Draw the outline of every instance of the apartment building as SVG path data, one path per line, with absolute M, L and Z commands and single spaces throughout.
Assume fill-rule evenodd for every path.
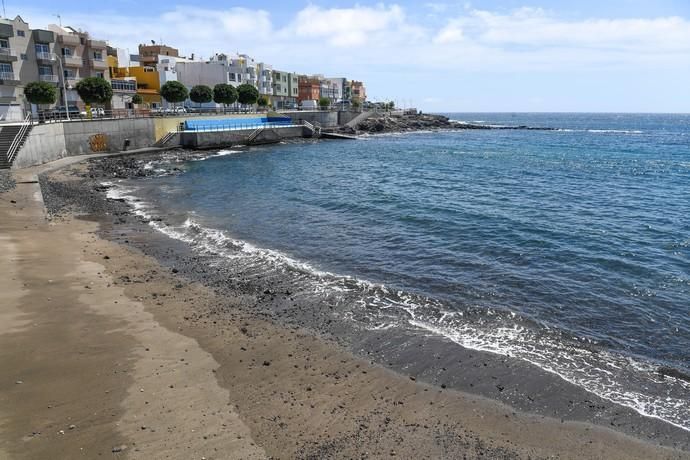
M 229 83 L 236 87 L 242 84 L 247 83 L 252 85 L 258 88 L 259 72 L 258 65 L 254 59 L 247 55 L 242 54 L 232 57 L 220 54 L 220 55 L 215 56 L 220 59 L 225 59 L 228 63 Z
M 24 96 L 23 89 L 28 82 L 41 81 L 56 84 L 60 82 L 55 53 L 55 35 L 50 31 L 39 29 L 31 29 L 28 24 L 19 15 L 13 19 L 0 18 L 0 120 L 7 121 L 21 121 L 32 108 Z
M 122 49 L 107 47 L 107 63 L 111 86 L 113 91 L 112 106 L 112 110 L 133 109 L 134 105 L 132 101 L 133 96 L 137 93 L 138 86 L 136 77 L 129 75 L 128 71 L 130 62 L 128 53 Z
M 330 77 L 325 79 L 331 89 L 334 96 L 331 102 L 351 101 L 352 96 L 350 83 L 348 79 L 343 77 Z
M 92 38 L 88 32 L 75 29 L 69 26 L 63 27 L 52 23 L 47 29 L 55 34 L 56 40 L 55 48 L 62 68 L 62 79 L 64 79 L 67 92 L 66 96 L 67 104 L 71 106 L 77 106 L 82 110 L 85 106 L 74 88 L 81 79 L 89 77 L 99 77 L 110 81 L 107 59 L 107 43 L 103 40 Z
M 273 95 L 273 69 L 271 65 L 262 62 L 257 64 L 257 87 L 261 96 L 264 96 L 270 100 Z
M 295 73 L 274 70 L 272 75 L 273 93 L 271 100 L 273 106 L 278 110 L 295 108 L 299 94 L 299 86 L 298 77 Z
M 155 67 L 160 61 L 158 56 L 179 57 L 179 50 L 165 45 L 157 45 L 153 40 L 151 45 L 140 44 L 138 48 L 139 50 L 138 60 L 140 66 L 150 66 Z
M 302 75 L 298 77 L 298 103 L 307 100 L 318 100 L 321 95 L 321 82 L 318 76 L 312 76 Z
M 350 82 L 351 94 L 351 98 L 353 101 L 366 102 L 366 88 L 363 82 L 359 81 L 352 80 Z

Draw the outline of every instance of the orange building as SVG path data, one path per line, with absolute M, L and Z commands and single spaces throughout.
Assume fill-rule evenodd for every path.
M 319 100 L 320 96 L 320 89 L 321 87 L 320 80 L 317 78 L 305 76 L 300 76 L 298 80 L 298 91 L 299 89 L 298 102 L 301 102 L 305 100 Z

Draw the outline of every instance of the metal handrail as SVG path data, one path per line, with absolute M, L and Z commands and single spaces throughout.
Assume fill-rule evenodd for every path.
M 19 148 L 21 141 L 31 125 L 31 114 L 28 114 L 25 118 L 19 130 L 6 154 L 7 161 L 10 165 Z
M 249 143 L 253 142 L 260 133 L 264 131 L 265 127 L 262 126 L 253 131 L 248 137 L 247 139 L 247 143 Z

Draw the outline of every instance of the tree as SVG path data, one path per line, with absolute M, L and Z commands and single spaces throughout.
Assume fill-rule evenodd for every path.
M 361 106 L 362 105 L 359 99 L 354 99 L 352 102 L 352 107 L 355 109 L 359 109 Z
M 257 101 L 258 106 L 262 108 L 266 108 L 269 104 L 269 99 L 265 96 L 260 96 Z
M 241 84 L 237 89 L 238 96 L 238 100 L 241 104 L 246 105 L 252 105 L 257 103 L 259 97 L 259 93 L 256 87 L 250 84 Z
M 137 94 L 134 94 L 131 99 L 132 104 L 137 104 L 135 105 L 141 104 L 143 103 L 143 99 L 141 95 Z
M 395 106 L 394 102 L 393 101 L 389 101 L 387 105 L 387 109 L 389 110 L 393 110 Z
M 49 105 L 54 104 L 57 100 L 58 94 L 55 85 L 45 82 L 29 82 L 24 89 L 24 93 L 27 99 L 31 104 L 42 105 Z
M 205 85 L 195 85 L 189 93 L 189 96 L 192 101 L 199 104 L 211 102 L 213 99 L 213 90 L 209 87 Z
M 177 81 L 168 81 L 161 87 L 160 91 L 160 95 L 168 102 L 173 104 L 185 101 L 189 95 L 189 93 L 187 89 L 184 85 Z
M 325 109 L 329 107 L 331 103 L 330 99 L 325 97 L 320 97 L 318 101 L 318 103 L 321 109 Z
M 75 88 L 79 96 L 88 106 L 93 103 L 100 104 L 106 104 L 112 99 L 113 91 L 110 83 L 102 77 L 87 77 L 78 82 Z
M 224 107 L 237 101 L 238 97 L 238 93 L 236 89 L 231 85 L 222 83 L 214 86 L 213 91 L 213 99 L 215 103 L 224 105 Z

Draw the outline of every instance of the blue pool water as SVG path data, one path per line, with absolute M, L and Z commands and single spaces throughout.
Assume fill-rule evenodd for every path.
M 336 314 L 369 330 L 403 328 L 444 336 L 460 345 L 524 359 L 608 399 L 690 430 L 690 385 L 680 379 L 658 376 L 659 365 L 690 373 L 690 115 L 448 114 L 453 119 L 477 123 L 560 128 L 556 131 L 469 131 L 372 136 L 360 140 L 278 145 L 241 151 L 223 151 L 202 161 L 189 162 L 183 175 L 158 177 L 125 184 L 130 195 L 145 199 L 147 211 L 172 216 L 161 230 L 208 251 L 216 251 L 235 263 L 264 264 L 267 270 L 291 272 L 310 289 L 355 292 Z

